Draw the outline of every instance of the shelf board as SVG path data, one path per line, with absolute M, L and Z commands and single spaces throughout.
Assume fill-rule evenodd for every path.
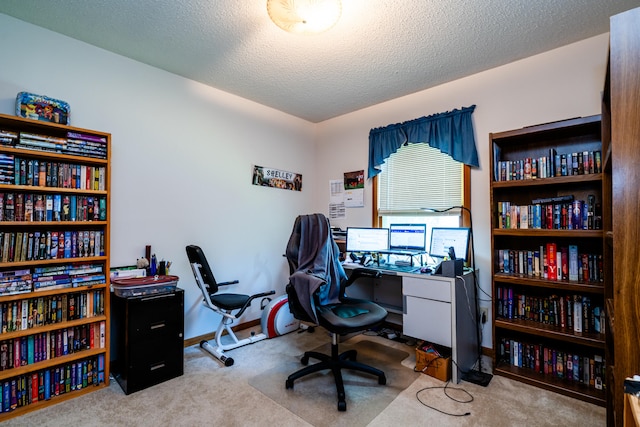
M 501 273 L 498 273 L 493 276 L 494 282 L 541 288 L 549 288 L 559 290 L 564 290 L 572 292 L 577 292 L 604 295 L 604 285 L 600 283 L 571 282 L 567 281 L 552 281 L 544 279 L 525 276 L 514 276 Z
M 491 183 L 492 189 L 507 188 L 531 187 L 559 185 L 592 182 L 602 181 L 602 173 L 598 173 L 594 174 L 589 174 L 542 178 L 517 180 L 501 181 L 495 181 Z
M 63 365 L 77 360 L 84 359 L 101 354 L 103 354 L 108 350 L 105 348 L 94 348 L 92 349 L 79 351 L 66 355 L 31 364 L 18 367 L 2 371 L 0 371 L 0 381 L 37 371 L 59 365 Z
M 107 165 L 109 160 L 94 157 L 74 155 L 64 154 L 58 152 L 52 151 L 24 149 L 5 146 L 0 146 L 0 152 L 13 154 L 31 158 L 46 159 L 54 159 L 58 161 L 66 161 L 83 164 L 102 165 Z
M 606 406 L 606 394 L 604 390 L 600 390 L 581 384 L 555 378 L 551 376 L 537 373 L 530 370 L 509 365 L 505 363 L 499 363 L 493 370 L 494 374 L 506 377 L 544 389 L 584 401 L 600 406 Z
M 0 340 L 8 340 L 20 337 L 27 336 L 60 329 L 72 328 L 73 327 L 108 320 L 105 314 L 62 322 L 54 323 L 36 327 L 15 331 L 7 332 L 0 334 Z
M 76 228 L 81 226 L 84 227 L 94 227 L 104 227 L 107 223 L 107 221 L 2 221 L 3 227 L 32 227 L 61 228 L 59 227 L 71 228 L 69 227 Z
M 44 260 L 36 260 L 16 262 L 0 262 L 0 268 L 15 268 L 25 266 L 40 266 L 47 265 L 64 264 L 79 263 L 102 262 L 106 260 L 107 256 L 99 256 L 97 257 L 67 258 L 60 258 Z
M 559 328 L 559 327 L 538 322 L 518 319 L 509 320 L 505 319 L 495 319 L 495 328 L 499 328 L 541 337 L 549 338 L 565 342 L 568 342 L 600 349 L 605 349 L 605 335 L 598 333 L 581 333 Z
M 0 184 L 0 190 L 12 192 L 21 191 L 27 192 L 48 193 L 70 194 L 103 195 L 107 195 L 107 190 L 92 190 L 69 188 L 38 186 L 22 185 L 6 184 Z M 3 225 L 10 223 L 3 221 Z
M 561 237 L 582 238 L 598 238 L 602 239 L 604 234 L 603 230 L 576 230 L 554 229 L 510 229 L 494 228 L 492 232 L 494 236 L 542 237 L 548 237 L 557 238 Z
M 66 293 L 84 292 L 90 290 L 101 289 L 106 288 L 106 283 L 101 283 L 103 284 L 98 284 L 86 286 L 82 286 L 63 288 L 51 289 L 39 291 L 34 291 L 16 294 L 8 295 L 0 295 L 0 302 L 4 302 L 34 298 L 37 298 L 52 295 L 58 295 Z
M 528 136 L 531 134 L 537 134 L 544 135 L 549 132 L 551 133 L 555 132 L 577 134 L 584 133 L 580 129 L 587 129 L 600 126 L 601 118 L 601 114 L 583 117 L 578 117 L 570 119 L 557 121 L 525 127 L 513 130 L 500 132 L 491 134 L 494 140 L 505 139 L 523 136 Z
M 23 407 L 19 407 L 14 410 L 0 414 L 0 422 L 23 415 L 29 412 L 60 403 L 64 401 L 78 397 L 82 395 L 96 391 L 106 387 L 108 387 L 108 380 L 105 379 L 106 382 L 91 386 L 78 390 L 56 396 L 52 396 L 49 400 L 39 401 Z

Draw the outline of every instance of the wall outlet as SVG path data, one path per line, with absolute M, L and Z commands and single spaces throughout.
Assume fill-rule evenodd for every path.
M 488 308 L 486 307 L 480 307 L 480 319 L 482 324 L 485 324 L 488 320 Z

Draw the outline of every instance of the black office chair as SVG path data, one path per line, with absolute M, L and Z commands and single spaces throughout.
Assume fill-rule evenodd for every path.
M 224 354 L 224 350 L 230 350 L 244 345 L 253 343 L 267 338 L 266 333 L 253 334 L 247 338 L 239 340 L 231 328 L 234 321 L 242 315 L 254 299 L 276 294 L 274 290 L 253 295 L 249 295 L 230 293 L 218 293 L 220 287 L 239 283 L 238 280 L 218 283 L 215 279 L 207 260 L 201 248 L 190 244 L 186 249 L 187 255 L 197 283 L 203 295 L 203 304 L 209 309 L 221 315 L 222 317 L 215 333 L 216 346 L 214 347 L 205 340 L 201 341 L 200 346 L 228 366 L 233 365 L 234 360 Z M 226 344 L 221 343 L 224 330 L 233 342 Z M 236 310 L 235 314 L 231 313 Z
M 290 375 L 286 381 L 286 389 L 292 389 L 295 380 L 312 373 L 328 369 L 332 370 L 337 390 L 339 411 L 346 411 L 345 392 L 341 369 L 355 370 L 377 376 L 379 385 L 386 385 L 386 376 L 381 370 L 356 362 L 357 353 L 354 349 L 340 354 L 338 350 L 338 340 L 340 335 L 363 331 L 380 325 L 387 318 L 387 311 L 378 305 L 369 301 L 345 297 L 345 289 L 360 277 L 376 277 L 381 274 L 375 270 L 363 269 L 355 269 L 348 280 L 338 259 L 339 250 L 331 235 L 328 220 L 321 214 L 298 216 L 288 244 L 286 254 L 291 270 L 290 282 L 286 287 L 291 312 L 299 320 L 320 325 L 332 334 L 331 355 L 310 351 L 304 353 L 301 362 L 305 367 Z M 320 361 L 315 364 L 307 366 L 311 357 Z

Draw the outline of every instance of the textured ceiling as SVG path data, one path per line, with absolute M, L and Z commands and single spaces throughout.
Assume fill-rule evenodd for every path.
M 640 0 L 343 0 L 342 18 L 330 31 L 314 36 L 292 35 L 275 26 L 268 17 L 264 0 L 1 0 L 0 12 L 213 87 L 257 102 L 313 122 L 318 122 L 514 61 L 609 31 L 609 16 L 640 6 Z

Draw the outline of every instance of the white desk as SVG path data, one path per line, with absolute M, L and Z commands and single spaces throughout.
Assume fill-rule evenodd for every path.
M 386 308 L 389 313 L 388 321 L 402 326 L 402 333 L 407 336 L 431 342 L 451 348 L 452 372 L 452 382 L 459 383 L 461 371 L 467 371 L 473 367 L 478 357 L 477 313 L 475 300 L 476 291 L 472 272 L 465 272 L 461 278 L 453 278 L 434 275 L 380 270 L 383 275 L 378 279 L 362 278 L 347 288 L 347 296 L 371 300 Z M 344 265 L 348 275 L 355 268 L 360 268 L 355 265 Z

